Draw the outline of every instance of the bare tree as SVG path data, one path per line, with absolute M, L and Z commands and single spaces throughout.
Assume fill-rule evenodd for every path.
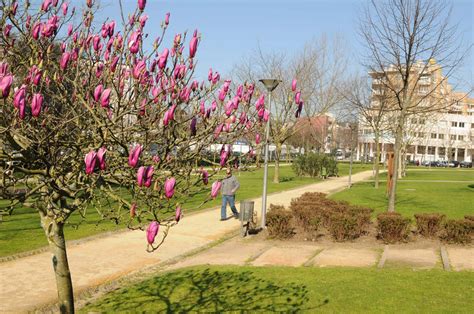
M 366 8 L 361 19 L 360 32 L 368 53 L 366 65 L 374 80 L 374 84 L 378 86 L 378 92 L 387 96 L 393 100 L 393 115 L 395 124 L 394 169 L 396 174 L 401 164 L 402 147 L 407 118 L 422 112 L 438 111 L 449 106 L 458 101 L 450 92 L 450 88 L 447 81 L 459 64 L 464 56 L 462 47 L 457 41 L 457 27 L 450 24 L 450 8 L 443 1 L 415 0 L 392 0 L 378 1 L 372 0 Z M 388 206 L 388 211 L 395 211 L 396 192 L 398 176 L 394 176 L 394 180 L 390 192 Z

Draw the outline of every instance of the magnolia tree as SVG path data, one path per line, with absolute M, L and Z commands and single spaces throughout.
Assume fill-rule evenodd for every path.
M 170 14 L 165 15 L 159 36 L 147 50 L 145 42 L 147 16 L 144 12 L 147 1 L 141 0 L 127 22 L 121 26 L 112 19 L 102 23 L 94 22 L 96 6 L 93 0 L 86 0 L 81 8 L 71 8 L 65 0 L 44 0 L 38 8 L 25 1 L 1 0 L 0 37 L 0 147 L 1 183 L 2 211 L 11 214 L 20 206 L 36 209 L 51 249 L 61 312 L 74 312 L 73 294 L 63 229 L 71 215 L 86 215 L 87 208 L 94 208 L 104 217 L 128 223 L 131 228 L 146 228 L 147 251 L 155 251 L 163 241 L 171 227 L 180 221 L 183 209 L 178 202 L 208 189 L 207 199 L 216 197 L 221 183 L 207 184 L 219 167 L 225 167 L 232 159 L 231 143 L 264 122 L 252 105 L 254 84 L 237 85 L 235 93 L 230 90 L 230 81 L 221 82 L 219 74 L 210 70 L 207 82 L 193 80 L 195 58 L 200 39 L 199 33 L 175 35 L 171 44 L 165 47 L 163 39 L 169 24 Z M 219 165 L 212 170 L 196 169 L 197 162 L 203 158 L 207 149 L 214 143 L 222 144 Z

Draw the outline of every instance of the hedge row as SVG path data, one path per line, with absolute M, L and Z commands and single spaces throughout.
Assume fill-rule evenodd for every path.
M 300 229 L 310 237 L 315 236 L 321 227 L 325 228 L 335 241 L 343 241 L 355 239 L 368 232 L 371 222 L 372 209 L 351 205 L 346 202 L 327 199 L 324 193 L 305 193 L 300 197 L 292 200 L 288 211 L 282 206 L 270 205 L 267 222 L 269 236 L 274 238 L 285 239 L 292 237 L 296 229 Z M 436 213 L 415 214 L 417 232 L 422 236 L 430 238 L 438 237 L 450 243 L 470 243 L 474 236 L 474 216 L 465 216 L 465 219 L 455 220 L 445 220 L 445 215 Z M 410 232 L 411 219 L 404 217 L 398 213 L 385 212 L 377 215 L 377 237 L 387 243 L 392 243 L 406 240 Z

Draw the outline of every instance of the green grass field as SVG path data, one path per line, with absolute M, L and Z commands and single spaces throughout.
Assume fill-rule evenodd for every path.
M 0 224 L 0 256 L 5 256 L 36 249 L 46 246 L 47 242 L 41 226 L 38 214 L 31 209 L 25 208 L 18 208 L 12 216 L 4 216 L 3 220 Z M 80 215 L 72 215 L 70 221 L 71 225 L 66 226 L 65 234 L 67 240 L 74 240 L 90 236 L 109 231 L 114 231 L 123 229 L 127 226 L 124 224 L 117 225 L 108 220 L 103 220 L 99 214 L 92 208 L 88 210 L 87 219 L 78 226 L 74 225 L 81 221 Z M 281 183 L 277 184 L 272 182 L 274 168 L 269 167 L 269 179 L 268 192 L 271 193 L 294 188 L 304 185 L 314 183 L 320 180 L 306 177 L 297 177 L 290 166 L 284 166 L 280 168 L 280 175 Z M 241 187 L 237 195 L 237 200 L 258 197 L 262 192 L 263 169 L 238 173 L 234 173 L 240 182 Z M 220 202 L 219 198 L 210 202 L 199 208 L 198 207 L 210 192 L 205 191 L 190 200 L 182 200 L 184 210 L 188 211 L 216 207 Z M 354 173 L 371 169 L 371 165 L 355 164 L 353 169 Z M 348 171 L 348 164 L 339 164 L 340 175 L 347 175 Z
M 372 268 L 321 268 L 301 267 L 297 268 L 269 267 L 201 266 L 158 275 L 151 279 L 130 286 L 126 286 L 110 293 L 78 311 L 82 313 L 91 312 L 150 312 L 182 313 L 193 312 L 246 312 L 271 313 L 275 312 L 338 313 L 364 313 L 368 312 L 389 313 L 469 313 L 474 307 L 474 272 L 448 272 L 437 270 L 413 271 L 409 269 L 389 269 L 379 270 Z
M 413 217 L 413 213 L 422 213 L 437 212 L 445 214 L 449 218 L 461 218 L 465 215 L 474 214 L 474 171 L 469 169 L 429 169 L 420 167 L 416 169 L 409 169 L 406 177 L 399 181 L 397 191 L 396 211 L 408 217 Z M 376 213 L 385 211 L 387 207 L 387 199 L 385 194 L 386 188 L 386 175 L 381 175 L 382 180 L 379 189 L 373 189 L 373 182 L 366 182 L 355 184 L 351 189 L 342 191 L 331 196 L 334 200 L 344 200 L 354 204 L 370 207 L 375 209 Z M 458 182 L 444 182 L 446 181 L 460 181 Z

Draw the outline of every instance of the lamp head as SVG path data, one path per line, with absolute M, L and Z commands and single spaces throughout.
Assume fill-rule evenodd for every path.
M 268 92 L 270 92 L 274 90 L 279 84 L 281 81 L 282 80 L 274 79 L 263 79 L 259 80 L 266 88 Z

